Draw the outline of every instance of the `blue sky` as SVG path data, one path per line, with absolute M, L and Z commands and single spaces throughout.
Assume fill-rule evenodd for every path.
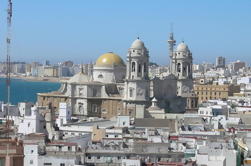
M 193 54 L 195 64 L 205 61 L 214 62 L 216 56 L 226 56 L 227 62 L 239 59 L 251 64 L 251 0 L 245 0 L 177 0 L 174 1 L 168 0 L 89 0 L 13 0 L 12 53 L 11 51 L 12 60 L 23 61 L 38 61 L 42 62 L 47 59 L 54 63 L 66 60 L 72 60 L 77 63 L 87 63 L 94 60 L 103 53 L 112 51 L 118 54 L 125 59 L 127 51 L 133 41 L 139 36 L 144 42 L 150 53 L 150 60 L 163 65 L 168 64 L 169 60 L 167 42 L 170 31 L 170 24 L 173 24 L 175 37 L 178 43 L 184 40 L 188 45 Z M 1 62 L 5 59 L 6 16 L 7 0 L 0 0 L 0 40 Z

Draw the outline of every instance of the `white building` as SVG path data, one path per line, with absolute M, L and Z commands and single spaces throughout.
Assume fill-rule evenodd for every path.
M 45 122 L 43 116 L 40 114 L 39 114 L 38 110 L 35 106 L 30 109 L 30 114 L 27 114 L 22 117 L 21 116 L 19 120 L 20 122 L 18 126 L 18 133 L 26 135 L 26 134 L 35 133 L 44 133 L 45 131 Z
M 218 145 L 214 145 L 200 146 L 199 149 L 198 148 L 195 158 L 196 156 L 196 162 L 198 165 L 217 166 L 236 166 L 237 155 L 237 151 L 233 149 L 228 147 L 224 144 L 220 144 L 220 142 Z
M 27 166 L 43 166 L 47 165 L 56 166 L 73 166 L 77 165 L 81 166 L 83 162 L 83 153 L 80 152 L 76 143 L 60 142 L 54 142 L 45 146 L 34 144 L 25 144 L 24 147 L 24 165 Z
M 251 77 L 249 76 L 245 77 L 243 77 L 237 78 L 237 83 L 238 85 L 243 84 L 251 84 Z
M 221 105 L 216 105 L 212 106 L 204 107 L 199 107 L 198 112 L 199 115 L 202 116 L 207 117 L 211 117 L 215 116 L 222 115 L 228 116 L 228 110 L 227 106 Z
M 56 122 L 58 126 L 59 127 L 65 124 L 71 120 L 71 115 L 72 115 L 70 106 L 66 103 L 60 103 L 59 106 L 59 114 L 57 120 L 56 118 Z
M 131 159 L 122 159 L 122 166 L 141 166 L 141 161 L 136 159 L 135 160 Z
M 131 126 L 130 123 L 130 116 L 117 116 L 117 122 L 116 127 L 130 127 Z

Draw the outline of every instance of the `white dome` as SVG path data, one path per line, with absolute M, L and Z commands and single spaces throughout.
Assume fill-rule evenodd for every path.
M 76 74 L 72 77 L 70 79 L 68 82 L 69 83 L 78 83 L 79 84 L 83 83 L 87 83 L 91 81 L 91 77 L 90 77 L 87 75 L 81 72 L 80 72 Z
M 131 48 L 136 49 L 145 49 L 144 43 L 138 38 L 139 39 L 137 39 L 132 43 Z
M 187 45 L 183 42 L 181 43 L 177 46 L 177 51 L 180 52 L 185 52 L 189 51 L 189 49 Z

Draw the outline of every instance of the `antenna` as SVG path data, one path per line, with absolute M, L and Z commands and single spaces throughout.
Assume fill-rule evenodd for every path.
M 171 31 L 169 37 L 168 43 L 169 45 L 169 49 L 170 63 L 169 69 L 171 73 L 173 73 L 173 69 L 172 65 L 173 61 L 174 49 L 174 45 L 175 47 L 176 42 L 174 38 L 173 31 L 173 23 L 170 24 L 170 29 Z M 174 70 L 176 68 L 175 66 Z
M 83 63 L 81 63 L 81 73 L 84 74 Z
M 11 30 L 12 12 L 12 0 L 8 0 L 7 18 L 7 33 L 6 42 L 7 46 L 6 55 L 6 77 L 7 95 L 7 102 L 6 121 L 6 127 L 8 131 L 7 132 L 7 137 L 9 137 L 9 120 L 10 96 L 10 80 L 11 82 L 10 76 L 11 78 L 10 74 L 11 70 L 10 55 L 11 36 Z
M 173 33 L 173 23 L 170 23 L 170 32 Z
M 7 46 L 6 55 L 6 77 L 7 95 L 7 102 L 6 119 L 6 136 L 8 140 L 9 140 L 9 130 L 10 132 L 9 120 L 10 102 L 10 80 L 11 82 L 10 76 L 11 78 L 10 73 L 11 72 L 10 70 L 11 66 L 10 61 L 10 53 L 11 35 L 11 27 L 12 9 L 12 1 L 10 0 L 8 0 L 7 17 L 7 33 L 6 42 Z M 8 141 L 6 145 L 6 155 L 8 158 L 9 154 L 9 141 Z

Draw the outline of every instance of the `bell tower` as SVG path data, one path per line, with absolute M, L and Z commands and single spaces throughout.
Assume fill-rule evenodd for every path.
M 128 49 L 127 60 L 127 70 L 125 82 L 125 89 L 124 100 L 129 101 L 133 101 L 144 102 L 149 100 L 149 80 L 148 75 L 149 55 L 148 51 L 143 43 L 138 37 L 132 44 L 130 48 Z
M 189 93 L 193 88 L 192 69 L 192 64 L 193 57 L 192 59 L 192 54 L 189 49 L 187 45 L 183 42 L 182 42 L 178 45 L 176 50 L 173 54 L 172 61 L 172 74 L 174 74 L 176 76 L 177 80 L 177 95 L 179 96 L 183 96 Z

